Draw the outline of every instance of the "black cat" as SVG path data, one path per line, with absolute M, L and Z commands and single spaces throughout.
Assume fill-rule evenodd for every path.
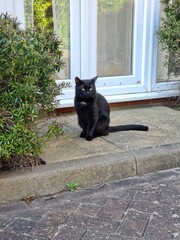
M 86 138 L 86 140 L 91 141 L 94 137 L 105 136 L 110 132 L 125 131 L 129 130 L 148 131 L 148 127 L 143 125 L 137 125 L 135 124 L 129 125 L 109 126 L 110 120 L 109 113 L 110 115 L 110 109 L 108 104 L 105 98 L 100 94 L 96 92 L 95 80 L 99 77 L 97 76 L 93 78 L 86 80 L 82 80 L 75 76 L 76 87 L 75 92 L 75 109 L 78 115 L 78 121 L 80 126 L 83 130 L 80 135 L 81 138 Z

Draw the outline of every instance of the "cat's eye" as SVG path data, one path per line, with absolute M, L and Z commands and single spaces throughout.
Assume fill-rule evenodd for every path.
M 82 88 L 82 91 L 85 91 L 85 88 Z
M 88 89 L 91 91 L 94 89 L 92 88 Z

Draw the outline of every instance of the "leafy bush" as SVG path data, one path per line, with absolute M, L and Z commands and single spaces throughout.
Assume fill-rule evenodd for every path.
M 52 12 L 52 0 L 34 0 L 34 6 L 33 4 L 34 10 L 34 22 L 35 26 L 37 26 L 44 29 L 48 29 L 53 28 L 53 17 L 51 16 Z M 49 13 L 51 14 L 48 14 Z
M 160 27 L 158 31 L 158 36 L 159 40 L 162 45 L 162 49 L 166 51 L 166 58 L 164 63 L 168 68 L 168 74 L 174 74 L 175 76 L 179 76 L 180 74 L 180 0 L 161 0 L 162 3 L 164 8 L 164 15 L 161 19 L 162 22 Z
M 39 136 L 39 131 L 36 126 L 37 120 L 53 112 L 55 105 L 54 97 L 60 93 L 60 89 L 52 78 L 52 74 L 59 70 L 63 67 L 61 45 L 61 41 L 58 40 L 54 34 L 40 29 L 28 29 L 24 30 L 20 28 L 20 23 L 14 18 L 12 18 L 6 14 L 1 14 L 0 17 L 0 163 L 11 162 L 15 159 L 21 159 L 27 156 L 38 156 L 45 142 L 55 130 L 57 134 L 57 124 L 55 123 L 49 127 L 49 131 Z

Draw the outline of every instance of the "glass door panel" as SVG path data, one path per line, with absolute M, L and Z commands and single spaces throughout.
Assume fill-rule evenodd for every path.
M 53 16 L 54 28 L 56 33 L 59 37 L 59 38 L 63 40 L 63 59 L 65 63 L 65 67 L 58 73 L 56 74 L 55 78 L 58 79 L 69 79 L 70 77 L 70 1 L 68 0 L 60 0 L 62 1 L 57 0 L 53 0 Z
M 70 77 L 70 0 L 40 0 L 42 1 L 36 0 L 24 0 L 25 18 L 25 23 L 26 27 L 31 27 L 36 26 L 46 30 L 46 29 L 50 30 L 55 31 L 59 39 L 63 41 L 63 60 L 65 63 L 65 67 L 59 72 L 54 75 L 55 80 L 56 79 L 69 79 Z
M 132 75 L 132 62 L 133 30 L 133 13 L 134 11 L 133 0 L 98 0 L 98 8 L 97 31 L 97 73 L 100 77 L 119 76 Z
M 178 81 L 179 79 L 180 78 L 175 75 L 178 74 L 178 69 L 180 68 L 176 68 L 175 65 L 170 67 L 170 65 L 164 65 L 165 60 L 167 61 L 174 57 L 175 56 L 171 55 L 168 56 L 165 50 L 162 50 L 162 46 L 159 42 L 158 45 L 158 49 L 157 66 L 157 77 L 156 81 L 157 83 L 171 81 Z M 160 18 L 164 17 L 164 12 L 163 5 L 161 2 L 160 9 Z M 161 25 L 161 20 L 160 22 L 160 27 Z M 178 61 L 175 58 L 176 62 Z M 171 72 L 171 74 L 167 73 L 170 72 Z
M 30 28 L 34 25 L 34 21 L 33 16 L 34 15 L 33 12 L 34 12 L 33 7 L 33 0 L 24 0 L 24 4 L 25 18 L 25 26 L 29 28 Z
M 158 45 L 158 49 L 157 66 L 157 80 L 156 78 L 157 83 L 171 81 L 178 81 L 180 80 L 179 77 L 174 74 L 168 74 L 168 66 L 166 66 L 165 67 L 164 62 L 166 58 L 166 54 L 165 51 L 162 51 L 162 47 L 160 43 Z M 175 69 L 176 68 L 172 69 L 175 70 Z

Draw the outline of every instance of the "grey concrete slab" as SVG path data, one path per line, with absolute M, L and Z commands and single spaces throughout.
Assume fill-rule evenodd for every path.
M 65 122 L 68 124 L 64 127 L 65 135 L 58 138 L 55 138 L 50 141 L 44 150 L 43 154 L 41 156 L 46 162 L 48 164 L 58 162 L 68 161 L 71 160 L 84 158 L 85 159 L 89 157 L 105 155 L 106 154 L 119 152 L 123 152 L 123 150 L 108 142 L 102 138 L 95 138 L 92 142 L 88 142 L 83 139 L 79 137 L 81 130 L 79 126 L 78 125 L 77 118 L 76 114 L 67 114 L 66 116 L 62 115 L 63 116 L 52 118 L 54 119 L 49 119 L 49 123 L 50 122 L 55 119 L 57 121 L 61 122 Z M 45 126 L 43 129 L 45 130 Z
M 136 131 L 122 132 L 112 133 L 105 137 L 102 137 L 109 142 L 120 148 L 124 150 L 132 150 L 150 147 L 155 147 L 170 144 L 179 143 L 180 139 L 180 112 L 168 108 L 162 107 L 148 107 L 150 108 L 127 109 L 122 112 L 117 110 L 111 112 L 111 121 L 112 125 L 117 125 L 120 121 L 124 124 L 134 123 L 139 124 L 144 124 L 149 126 L 149 132 L 140 132 Z
M 137 173 L 138 175 L 142 175 L 148 173 L 156 172 L 157 171 L 180 167 L 180 145 L 179 143 L 177 144 L 173 144 L 150 148 L 141 149 L 141 151 L 136 150 L 130 151 L 128 152 L 131 154 L 135 157 L 137 166 Z
M 156 127 L 150 126 L 150 128 L 148 132 L 142 132 L 132 131 L 116 133 L 112 133 L 107 136 L 103 138 L 114 145 L 125 151 L 128 150 L 144 149 L 145 148 L 162 146 L 163 145 L 179 143 L 179 141 L 180 137 L 172 132 L 167 131 L 164 129 L 157 129 Z
M 90 142 L 88 142 L 83 139 L 79 138 L 79 136 L 74 137 L 74 136 L 67 135 L 58 139 L 53 139 L 53 140 L 49 142 L 48 146 L 44 151 L 44 152 L 41 157 L 45 160 L 47 164 L 72 160 L 77 159 L 84 159 L 95 156 L 99 156 L 111 153 L 122 152 L 124 151 L 120 149 L 113 144 L 109 143 L 105 140 L 101 138 L 97 138 Z
M 144 122 L 148 123 L 151 126 L 153 126 L 157 128 L 157 129 L 161 129 L 165 131 L 169 131 L 172 136 L 175 134 L 176 135 L 179 137 L 180 137 L 180 111 L 177 111 L 170 108 L 164 107 L 149 107 L 151 108 L 142 109 L 144 108 L 133 109 L 132 113 L 134 114 L 134 118 L 138 120 L 140 119 Z
M 50 141 L 45 148 L 42 157 L 47 163 L 46 165 L 17 171 L 0 173 L 0 187 L 1 191 L 0 198 L 0 203 L 8 201 L 14 201 L 20 199 L 25 196 L 33 193 L 38 196 L 46 195 L 59 192 L 65 190 L 65 184 L 71 181 L 78 181 L 81 186 L 87 186 L 91 184 L 100 183 L 104 182 L 146 173 L 180 166 L 180 112 L 164 107 L 149 107 L 145 108 L 119 109 L 111 109 L 111 125 L 128 124 L 132 123 L 145 124 L 150 128 L 148 132 L 133 131 L 112 133 L 105 137 L 93 139 L 92 143 L 78 137 L 81 131 L 77 122 L 77 118 L 76 114 L 62 116 L 46 120 L 50 121 L 54 120 L 67 122 L 66 132 L 65 136 Z M 46 128 L 46 123 L 40 123 L 44 124 L 42 130 Z
M 111 109 L 110 116 L 111 122 L 110 120 L 110 125 L 114 125 L 129 124 L 133 123 L 146 124 L 150 121 L 145 121 L 148 119 L 144 119 L 143 116 L 147 116 L 151 108 L 149 107 L 145 107 L 147 108 L 141 108 L 135 109 L 137 108 L 119 109 L 120 108 Z
M 84 159 L 79 159 L 72 161 L 67 161 L 51 164 L 40 166 L 32 170 L 28 169 L 22 170 L 18 172 L 14 172 L 4 173 L 0 175 L 0 187 L 1 185 L 0 203 L 8 201 L 15 201 L 21 199 L 26 196 L 33 194 L 37 196 L 47 195 L 59 192 L 65 190 L 65 184 L 74 181 L 78 182 L 82 187 L 88 186 L 90 183 L 93 184 L 100 183 L 117 179 L 121 178 L 125 178 L 136 175 L 136 169 L 135 158 L 131 155 L 127 153 L 116 153 L 108 154 L 101 156 L 86 158 L 86 162 Z

